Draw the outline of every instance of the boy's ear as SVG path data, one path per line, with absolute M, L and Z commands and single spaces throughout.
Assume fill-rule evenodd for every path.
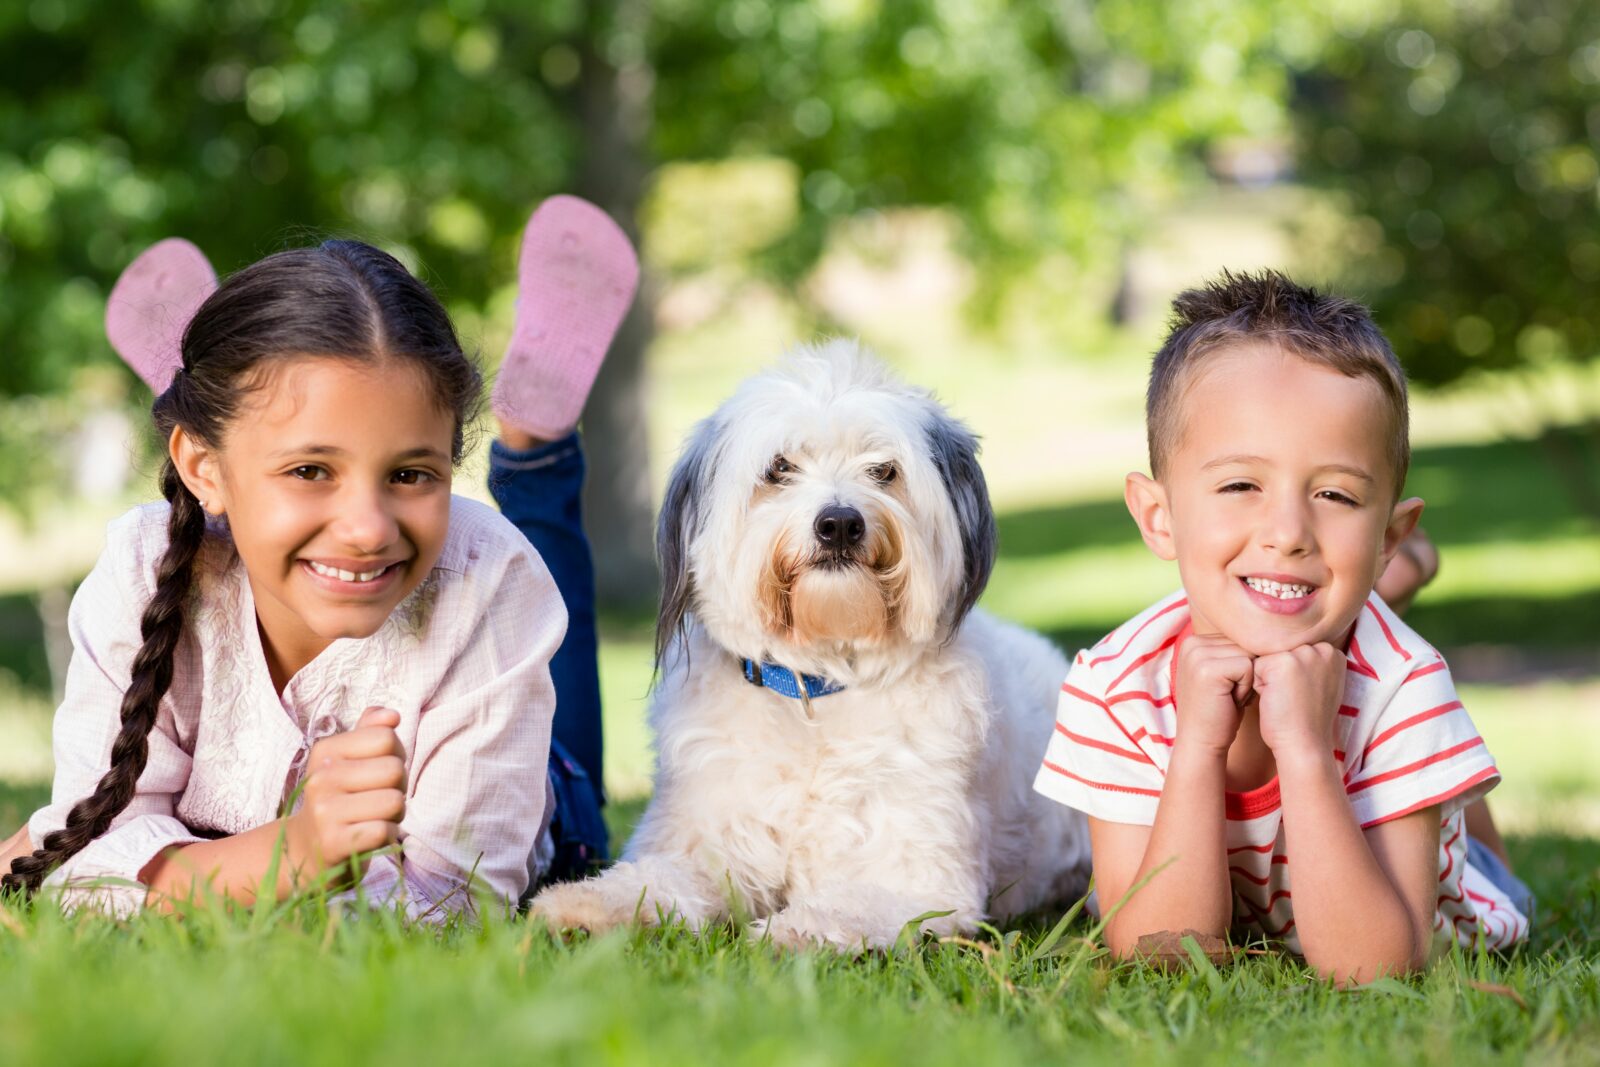
M 227 508 L 223 498 L 215 453 L 201 441 L 186 432 L 180 425 L 173 429 L 169 439 L 169 453 L 180 478 L 195 497 L 202 502 L 205 510 L 213 514 L 222 514 Z
M 1419 496 L 1402 500 L 1395 504 L 1385 530 L 1379 569 L 1380 574 L 1398 551 L 1401 545 L 1417 526 L 1424 508 L 1424 502 Z
M 1142 473 L 1135 472 L 1128 475 L 1125 482 L 1125 502 L 1147 546 L 1161 559 L 1171 561 L 1177 557 L 1171 529 L 1170 514 L 1165 490 L 1157 481 Z

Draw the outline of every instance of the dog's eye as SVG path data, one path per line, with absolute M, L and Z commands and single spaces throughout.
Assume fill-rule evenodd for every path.
M 892 461 L 868 467 L 868 474 L 872 479 L 881 484 L 887 484 L 893 482 L 899 473 L 897 467 Z
M 795 473 L 796 469 L 785 457 L 780 455 L 774 457 L 770 463 L 765 475 L 765 479 L 768 483 L 779 484 L 786 480 L 788 475 Z

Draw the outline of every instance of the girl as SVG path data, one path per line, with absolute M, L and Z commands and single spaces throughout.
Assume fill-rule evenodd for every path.
M 435 298 L 391 258 L 358 242 L 329 242 L 319 248 L 278 254 L 242 271 L 203 303 L 183 337 L 182 365 L 154 407 L 171 452 L 161 478 L 168 505 L 139 509 L 113 525 L 107 551 L 75 599 L 68 696 L 57 718 L 55 803 L 35 815 L 6 856 L 42 844 L 13 863 L 6 885 L 32 891 L 53 868 L 72 905 L 90 899 L 123 914 L 151 900 L 186 899 L 201 885 L 244 902 L 349 871 L 352 856 L 403 839 L 403 851 L 356 867 L 368 898 L 402 899 L 413 914 L 440 914 L 467 906 L 466 883 L 474 873 L 495 898 L 514 902 L 527 886 L 545 798 L 544 761 L 554 703 L 549 665 L 565 624 L 559 595 L 538 557 L 503 518 L 448 493 L 480 382 Z M 285 795 L 304 787 L 295 813 L 275 818 Z M 261 885 L 281 842 L 278 884 Z

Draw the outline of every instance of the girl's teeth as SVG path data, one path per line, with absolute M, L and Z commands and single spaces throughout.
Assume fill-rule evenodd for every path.
M 368 582 L 383 574 L 387 567 L 380 568 L 369 572 L 354 572 L 347 570 L 325 566 L 314 561 L 308 561 L 311 568 L 317 573 L 327 577 L 339 579 L 348 582 Z
M 1253 589 L 1261 593 L 1280 599 L 1294 599 L 1311 595 L 1311 587 L 1307 585 L 1284 583 L 1264 579 L 1246 578 L 1246 583 Z

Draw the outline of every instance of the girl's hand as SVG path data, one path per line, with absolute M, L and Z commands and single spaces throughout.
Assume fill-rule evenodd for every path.
M 301 806 L 287 821 L 287 844 L 291 861 L 314 874 L 346 865 L 351 857 L 395 843 L 405 808 L 405 754 L 395 731 L 400 715 L 391 709 L 368 707 L 353 730 L 319 740 L 311 750 Z M 365 874 L 368 858 L 362 857 L 355 878 Z
M 1241 720 L 1241 709 L 1251 698 L 1255 672 L 1252 656 L 1221 635 L 1192 635 L 1183 642 L 1178 659 L 1179 722 L 1176 743 L 1187 747 L 1197 746 L 1224 753 L 1233 742 Z
M 1333 741 L 1333 727 L 1344 691 L 1347 663 L 1345 655 L 1332 644 L 1322 642 L 1260 657 L 1255 661 L 1254 688 L 1260 696 L 1260 716 L 1262 739 L 1280 762 L 1286 757 L 1329 758 Z

